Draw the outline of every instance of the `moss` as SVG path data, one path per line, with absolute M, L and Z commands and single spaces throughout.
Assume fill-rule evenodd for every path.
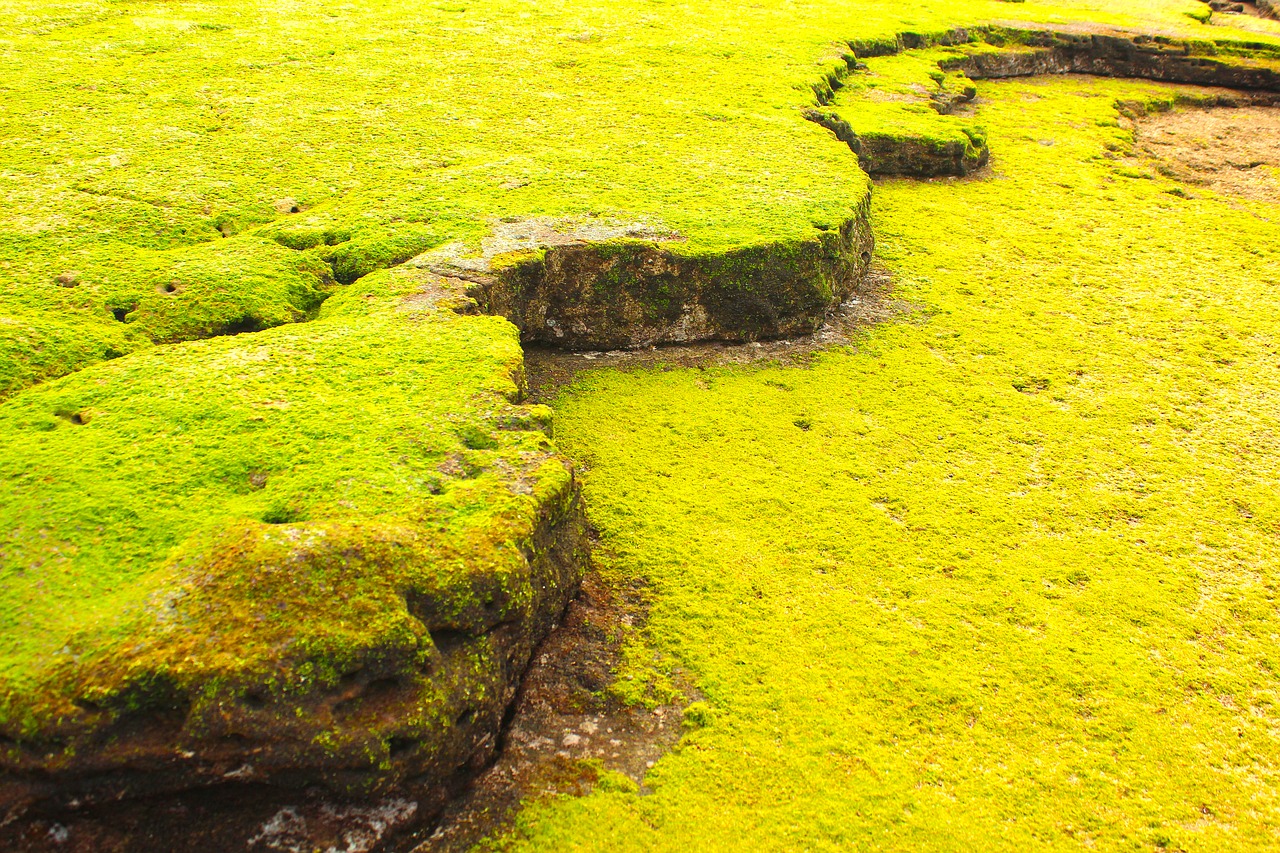
M 532 470 L 533 451 L 547 447 L 538 411 L 514 409 L 520 355 L 514 332 L 503 320 L 400 307 L 415 278 L 406 272 L 368 278 L 360 323 L 350 308 L 299 327 L 155 349 L 95 367 L 16 396 L 0 410 L 6 500 L 0 506 L 4 581 L 0 588 L 0 678 L 4 682 L 1 724 L 10 732 L 50 726 L 81 695 L 121 713 L 137 708 L 160 673 L 188 692 L 259 676 L 293 657 L 328 667 L 328 680 L 361 653 L 424 641 L 402 597 L 406 588 L 453 611 L 434 615 L 466 626 L 477 583 L 499 601 L 516 602 L 519 589 L 498 592 L 520 555 L 507 540 L 548 497 L 566 488 L 564 467 Z M 289 554 L 310 562 L 305 579 L 271 567 Z M 508 482 L 513 467 L 530 485 L 512 492 Z M 305 680 L 278 689 L 305 689 Z
M 1168 179 L 1130 180 L 1110 154 L 1121 103 L 1168 104 L 1170 88 L 1115 80 L 1054 78 L 980 84 L 978 114 L 998 155 L 989 180 L 883 183 L 876 188 L 875 223 L 881 256 L 916 313 L 808 366 L 590 372 L 557 401 L 556 441 L 586 466 L 585 494 L 613 567 L 654 585 L 645 660 L 669 654 L 703 694 L 716 724 L 691 731 L 645 778 L 646 797 L 603 793 L 530 805 L 504 844 L 511 849 L 907 849 L 1146 848 L 1232 850 L 1271 846 L 1278 825 L 1271 774 L 1278 504 L 1275 492 L 1276 284 L 1275 207 L 1200 191 L 1175 199 Z M 1202 227 L 1230 218 L 1230 231 Z
M 234 734 L 218 709 L 262 702 L 306 722 L 308 684 L 332 685 L 379 650 L 407 667 L 436 646 L 407 600 L 420 591 L 441 623 L 477 627 L 484 604 L 513 609 L 537 593 L 517 575 L 535 507 L 564 512 L 574 494 L 545 437 L 546 413 L 520 408 L 521 366 L 514 329 L 499 319 L 454 315 L 466 297 L 416 270 L 378 271 L 445 242 L 477 243 L 495 220 L 585 217 L 649 224 L 685 239 L 674 252 L 717 272 L 732 297 L 775 298 L 778 277 L 830 261 L 868 186 L 849 151 L 801 113 L 858 85 L 857 57 L 968 44 L 970 26 L 1009 16 L 997 2 L 697 4 L 351 4 L 322 10 L 285 4 L 3 1 L 10 28 L 0 43 L 4 145 L 0 147 L 0 473 L 0 722 L 10 738 L 76 734 L 100 719 L 155 707 L 215 733 Z M 881 332 L 863 353 L 828 359 L 783 402 L 746 374 L 725 374 L 710 399 L 683 373 L 647 379 L 634 401 L 616 376 L 565 409 L 568 446 L 600 453 L 593 486 L 602 524 L 629 566 L 656 579 L 664 595 L 652 635 L 636 638 L 630 663 L 650 697 L 667 690 L 673 660 L 699 670 L 718 723 L 691 733 L 646 806 L 619 789 L 539 818 L 550 837 L 593 814 L 639 845 L 700 819 L 694 837 L 784 839 L 795 824 L 837 841 L 850 811 L 917 842 L 927 832 L 902 812 L 913 771 L 930 796 L 953 778 L 889 747 L 895 734 L 959 762 L 956 715 L 977 705 L 967 634 L 931 633 L 969 667 L 959 688 L 937 667 L 896 667 L 926 645 L 903 615 L 927 600 L 928 570 L 1000 575 L 990 542 L 1016 552 L 1018 530 L 1034 530 L 1031 566 L 1061 567 L 1084 608 L 1116 607 L 1132 626 L 1166 628 L 1155 597 L 1133 593 L 1077 553 L 1131 556 L 1115 542 L 1148 489 L 1115 419 L 1136 411 L 1130 369 L 1149 350 L 1163 358 L 1157 423 L 1191 434 L 1202 409 L 1239 431 L 1185 353 L 1236 348 L 1252 358 L 1259 340 L 1202 335 L 1179 300 L 1198 289 L 1135 293 L 1097 268 L 1115 238 L 1037 268 L 1009 246 L 1006 231 L 1048 210 L 1056 250 L 1095 227 L 1060 184 L 1085 181 L 1097 208 L 1112 197 L 1172 205 L 1152 227 L 1214 256 L 1196 213 L 1224 211 L 1105 170 L 1097 144 L 1126 145 L 1125 135 L 1087 122 L 1111 116 L 1111 99 L 1148 90 L 1094 83 L 1102 98 L 1057 100 L 1089 130 L 1063 125 L 1058 161 L 1017 184 L 889 191 L 881 225 L 907 294 L 934 307 L 934 322 Z M 1087 0 L 1020 5 L 1018 15 L 1033 23 L 1091 22 L 1202 37 L 1205 55 L 1275 52 L 1280 32 L 1263 20 L 1209 30 L 1185 17 L 1191 0 L 1149 0 L 1103 11 Z M 1010 757 L 1013 793 L 994 795 L 1004 817 L 1037 816 L 1036 802 L 1087 803 L 999 738 L 1034 730 L 1026 702 L 982 700 L 1004 716 L 970 755 Z M 1044 627 L 1034 572 L 1019 567 L 1009 589 L 943 599 L 951 622 L 981 625 L 1009 649 Z M 972 441 L 954 452 L 980 490 L 980 527 L 952 500 L 918 523 L 916 494 L 944 495 L 943 458 L 910 454 L 938 424 Z M 1080 677 L 1054 649 L 1030 663 L 993 662 L 1001 681 L 1035 694 L 1042 665 L 1076 697 L 1126 688 L 1105 662 Z M 1181 516 L 1166 518 L 1170 588 L 1185 594 L 1187 557 L 1238 527 L 1194 528 Z M 361 767 L 386 767 L 390 746 L 370 718 L 339 736 L 307 739 Z M 1098 725 L 1112 750 L 1162 748 L 1124 694 Z M 1182 324 L 1176 353 L 1160 330 L 1088 304 L 1092 281 Z M 614 395 L 624 414 L 674 406 L 628 439 L 599 435 L 587 404 Z M 1169 679 L 1104 623 L 1080 654 L 1108 653 L 1163 690 Z M 449 681 L 491 696 L 495 650 L 482 643 L 460 655 Z M 884 59 L 934 94 L 966 94 L 969 82 L 924 64 L 923 54 Z M 925 138 L 977 148 L 980 133 L 920 102 L 900 114 L 942 130 Z M 1079 760 L 1095 789 L 1146 782 L 1126 755 Z M 1043 434 L 1027 420 L 1049 401 L 1090 409 L 1090 427 Z M 1045 452 L 1080 500 L 1009 509 L 1043 485 Z M 1058 290 L 1050 330 L 1025 300 L 1047 267 Z M 1007 113 L 996 113 L 1015 164 L 1041 152 Z M 445 727 L 440 708 L 426 701 L 404 711 L 407 726 Z M 1043 705 L 1080 745 L 1080 728 L 1051 690 Z M 1115 461 L 1114 467 L 1066 467 L 1067 448 Z M 965 266 L 983 221 L 990 254 L 988 266 Z M 1205 737 L 1217 766 L 1253 767 Z M 836 688 L 857 728 L 816 699 Z M 1221 730 L 1230 715 L 1213 707 L 1189 724 Z M 856 775 L 876 761 L 896 774 L 887 786 Z M 1270 293 L 1242 271 L 1240 291 L 1264 306 Z M 1215 807 L 1234 815 L 1244 808 L 1214 780 Z M 1238 497 L 1265 519 L 1270 498 L 1259 488 Z M 803 299 L 828 299 L 832 282 L 813 275 Z M 778 808 L 760 810 L 747 789 L 774 791 Z M 1204 439 L 1197 445 L 1226 471 L 1234 461 Z M 780 661 L 772 650 L 798 638 L 805 654 Z M 1163 563 L 1135 561 L 1145 591 Z M 1087 380 L 1090 368 L 1121 390 L 1106 396 Z M 1181 808 L 1184 797 L 1165 788 L 1149 801 Z M 1176 656 L 1177 645 L 1151 628 L 1160 653 Z M 965 335 L 1000 334 L 964 351 Z M 849 744 L 875 744 L 859 765 Z M 1161 432 L 1160 453 L 1184 449 Z M 654 486 L 675 470 L 680 489 Z M 1026 843 L 1028 821 L 1006 831 Z
M 967 26 L 1008 18 L 1007 4 L 977 0 L 900 7 L 822 2 L 794 15 L 784 4 L 763 3 L 746 14 L 732 4 L 655 12 L 647 3 L 580 9 L 558 3 L 532 10 L 513 0 L 463 10 L 413 2 L 393 10 L 361 4 L 319 15 L 292 7 L 214 2 L 200 7 L 91 1 L 70 12 L 42 0 L 11 0 L 5 7 L 18 24 L 3 48 L 7 145 L 0 157 L 6 203 L 0 211 L 0 314 L 35 329 L 34 338 L 11 335 L 0 349 L 0 394 L 110 356 L 106 346 L 80 344 L 62 329 L 84 328 L 84 339 L 101 340 L 101 319 L 114 309 L 137 324 L 123 353 L 151 341 L 168 342 L 304 319 L 330 286 L 308 260 L 295 272 L 261 238 L 320 253 L 344 283 L 445 241 L 475 239 L 494 218 L 599 214 L 625 221 L 650 221 L 686 236 L 691 250 L 716 252 L 812 237 L 814 222 L 843 222 L 860 176 L 843 151 L 794 112 L 849 85 L 849 50 L 861 56 L 968 40 Z M 1075 0 L 1018 6 L 1018 16 L 1035 23 L 1081 20 L 1196 36 L 1226 52 L 1246 43 L 1272 49 L 1280 43 L 1278 25 L 1262 20 L 1209 30 L 1182 14 L 1200 3 L 1154 0 L 1109 11 Z M 205 295 L 155 303 L 154 290 L 171 282 L 173 270 L 200 268 Z M 50 283 L 69 269 L 86 273 L 85 285 L 67 292 Z M 588 39 L 568 38 L 578 26 L 594 34 Z

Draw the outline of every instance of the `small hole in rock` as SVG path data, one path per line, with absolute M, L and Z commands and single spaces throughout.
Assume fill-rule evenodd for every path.
M 456 718 L 456 725 L 461 726 L 466 726 L 471 724 L 475 718 L 475 711 L 472 709 L 467 709 Z
M 365 698 L 371 698 L 392 693 L 396 691 L 400 688 L 400 683 L 398 679 L 394 678 L 381 678 L 371 681 L 367 686 L 363 694 Z
M 266 699 L 264 695 L 257 691 L 251 691 L 243 695 L 243 701 L 246 707 L 254 710 L 258 710 L 264 708 L 266 704 Z
M 137 308 L 135 306 L 111 308 L 111 312 L 115 320 L 122 322 L 126 322 L 128 315 Z
M 398 736 L 390 738 L 387 742 L 390 757 L 394 757 L 401 755 L 414 749 L 420 744 L 419 740 L 415 738 Z
M 430 629 L 430 634 L 433 644 L 442 655 L 447 655 L 470 639 L 470 635 L 464 631 L 448 628 Z
M 297 213 L 301 210 L 300 209 L 297 205 L 292 205 L 289 210 L 290 213 Z
M 871 259 L 871 254 L 865 251 L 861 253 L 861 259 L 864 264 L 869 263 Z

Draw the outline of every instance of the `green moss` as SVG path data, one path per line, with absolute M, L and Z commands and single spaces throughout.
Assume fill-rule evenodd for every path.
M 363 295 L 345 293 L 364 313 L 335 301 L 330 314 L 304 326 L 154 349 L 79 372 L 20 394 L 0 409 L 0 475 L 7 497 L 0 505 L 3 581 L 0 585 L 0 715 L 9 731 L 48 724 L 76 698 L 124 712 L 140 701 L 163 702 L 154 680 L 223 695 L 218 685 L 260 676 L 290 658 L 325 667 L 329 681 L 363 651 L 429 642 L 402 599 L 406 588 L 457 612 L 436 614 L 464 625 L 476 586 L 503 586 L 510 560 L 523 560 L 511 539 L 568 480 L 563 467 L 533 471 L 530 452 L 549 445 L 539 426 L 546 413 L 517 408 L 520 354 L 513 328 L 498 318 L 464 316 L 401 302 L 423 279 L 407 271 L 365 278 Z M 281 560 L 306 561 L 305 577 L 273 569 Z M 306 677 L 278 689 L 306 689 Z
M 191 725 L 216 725 L 219 701 L 253 681 L 284 702 L 375 648 L 412 658 L 431 644 L 403 603 L 406 590 L 429 590 L 445 618 L 466 625 L 490 592 L 501 607 L 533 594 L 514 577 L 535 505 L 569 501 L 565 468 L 546 459 L 547 412 L 516 407 L 522 381 L 515 331 L 501 320 L 453 315 L 466 299 L 417 271 L 376 272 L 448 241 L 476 245 L 493 220 L 544 216 L 649 223 L 742 292 L 768 295 L 780 272 L 829 249 L 868 187 L 847 149 L 801 112 L 871 80 L 850 73 L 854 58 L 967 40 L 952 29 L 1009 17 L 1002 2 L 626 3 L 350 4 L 321 9 L 278 3 L 0 0 L 9 28 L 0 38 L 0 484 L 0 721 L 10 736 L 46 733 L 87 717 L 193 700 Z M 833 356 L 778 388 L 752 373 L 597 378 L 567 404 L 561 426 L 573 451 L 598 459 L 591 492 L 621 565 L 654 579 L 660 592 L 652 630 L 627 646 L 638 700 L 669 701 L 674 661 L 697 671 L 715 717 L 652 775 L 659 794 L 639 802 L 625 785 L 527 818 L 530 837 L 664 844 L 673 839 L 826 843 L 971 839 L 1017 846 L 1063 834 L 1048 809 L 1105 842 L 1206 836 L 1267 840 L 1245 798 L 1273 812 L 1261 729 L 1271 702 L 1254 673 L 1271 670 L 1263 596 L 1272 496 L 1260 483 L 1269 463 L 1240 449 L 1268 442 L 1266 328 L 1271 237 L 1254 219 L 1211 239 L 1202 224 L 1228 215 L 1214 199 L 1175 198 L 1162 180 L 1129 181 L 1100 155 L 1127 146 L 1110 104 L 1150 90 L 1100 83 L 1011 88 L 1059 128 L 1049 148 L 1008 108 L 979 116 L 1008 150 L 1007 182 L 887 189 L 880 219 L 887 260 L 934 321 L 878 331 L 860 353 Z M 1088 0 L 1019 5 L 1027 22 L 1120 25 L 1202 38 L 1204 55 L 1276 51 L 1280 30 L 1262 20 L 1209 29 L 1188 19 L 1192 0 L 1143 0 L 1107 10 Z M 877 63 L 890 95 L 966 88 L 922 52 Z M 979 127 L 901 103 L 869 121 L 922 123 L 925 138 L 977 146 Z M 357 735 L 316 745 L 385 767 L 387 744 Z M 1226 270 L 1209 283 L 1168 263 L 1170 249 Z M 1192 781 L 1222 820 L 1188 831 Z M 1255 394 L 1221 374 L 1228 360 L 1258 368 Z M 1203 525 L 1181 499 L 1157 505 L 1175 481 L 1192 489 Z M 1122 537 L 1147 523 L 1161 550 L 1149 555 Z M 1223 259 L 1222 239 L 1255 247 L 1245 266 Z M 1188 607 L 1203 553 L 1202 609 Z M 1240 566 L 1260 579 L 1256 587 L 1232 586 Z M 478 651 L 459 680 L 489 665 Z M 1134 255 L 1115 272 L 1117 245 Z
M 585 465 L 587 502 L 615 568 L 653 584 L 646 659 L 671 655 L 714 710 L 715 725 L 695 729 L 646 776 L 647 797 L 601 793 L 529 806 L 505 846 L 522 849 L 1002 849 L 1051 848 L 1244 850 L 1272 846 L 1280 807 L 1273 782 L 1275 566 L 1280 564 L 1275 362 L 1279 259 L 1275 207 L 1192 190 L 1179 199 L 1166 179 L 1130 180 L 1108 153 L 1120 103 L 1168 104 L 1171 89 L 1122 81 L 1054 78 L 980 84 L 979 114 L 998 157 L 987 180 L 883 183 L 876 191 L 877 246 L 903 297 L 922 310 L 804 368 L 775 366 L 589 373 L 557 401 L 556 441 Z M 1203 227 L 1229 218 L 1232 230 Z
M 5 144 L 0 156 L 5 203 L 0 210 L 0 395 L 147 343 L 183 340 L 304 319 L 331 286 L 313 257 L 294 270 L 262 237 L 295 249 L 316 249 L 342 284 L 448 240 L 473 240 L 496 217 L 599 215 L 650 222 L 683 235 L 692 251 L 714 251 L 811 238 L 814 223 L 846 220 L 861 176 L 839 145 L 796 113 L 849 81 L 847 56 L 957 40 L 952 28 L 1008 18 L 1010 6 L 986 0 L 928 2 L 907 7 L 824 1 L 797 13 L 785 4 L 674 6 L 646 2 L 586 7 L 554 1 L 531 10 L 523 0 L 454 8 L 435 3 L 359 4 L 323 12 L 273 4 L 108 2 L 93 0 L 71 7 L 42 0 L 9 0 L 2 6 L 15 26 L 0 46 Z M 1018 16 L 1032 22 L 1090 21 L 1201 37 L 1209 45 L 1280 46 L 1280 26 L 1259 20 L 1208 29 L 1182 14 L 1202 6 L 1189 0 L 1145 0 L 1116 11 L 1082 0 L 1020 4 Z M 128 344 L 106 346 L 101 320 L 113 310 L 133 319 Z M 195 276 L 188 294 L 157 302 L 155 291 L 186 270 Z M 68 292 L 51 283 L 67 270 L 84 273 L 84 285 Z

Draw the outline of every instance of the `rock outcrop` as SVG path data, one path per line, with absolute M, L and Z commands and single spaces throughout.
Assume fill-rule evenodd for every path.
M 873 176 L 963 177 L 985 166 L 990 153 L 985 133 L 977 124 L 956 117 L 977 94 L 971 80 L 1074 73 L 1219 87 L 1250 93 L 1280 93 L 1280 56 L 1261 47 L 1236 47 L 1219 51 L 1215 45 L 1188 40 L 1129 33 L 990 26 L 931 34 L 905 33 L 891 40 L 850 43 L 853 52 L 846 60 L 847 70 L 818 89 L 818 104 L 805 110 L 805 117 L 829 130 L 856 154 L 863 169 Z M 937 67 L 928 77 L 909 81 L 881 79 L 858 86 L 851 85 L 868 66 L 861 60 L 894 57 L 904 51 L 938 49 Z
M 461 284 L 484 312 L 506 317 L 520 329 L 522 342 L 580 350 L 624 349 L 700 341 L 753 341 L 808 334 L 820 325 L 827 314 L 861 287 L 868 272 L 873 245 L 869 219 L 870 194 L 865 190 L 848 220 L 806 239 L 749 246 L 725 252 L 687 251 L 680 237 L 641 226 L 602 225 L 535 219 L 496 223 L 478 252 L 456 243 L 418 257 L 412 263 Z

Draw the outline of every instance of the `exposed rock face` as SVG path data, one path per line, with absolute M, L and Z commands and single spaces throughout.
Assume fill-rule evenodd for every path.
M 906 175 L 922 177 L 949 176 L 965 176 L 984 167 L 989 160 L 989 150 L 985 143 L 976 146 L 971 143 L 957 141 L 935 142 L 919 139 L 894 139 L 867 135 L 862 140 L 859 158 L 869 172 L 876 175 Z
M 507 317 L 521 330 L 522 341 L 580 350 L 626 349 L 662 344 L 701 341 L 751 341 L 807 334 L 819 326 L 827 314 L 859 288 L 867 276 L 873 244 L 869 221 L 869 194 L 865 194 L 852 216 L 838 227 L 809 239 L 747 247 L 727 252 L 698 254 L 682 251 L 680 237 L 639 227 L 595 226 L 539 220 L 499 223 L 478 254 L 470 255 L 458 244 L 422 256 L 413 262 L 445 277 L 467 281 L 468 291 L 484 312 Z
M 1280 66 L 1274 63 L 1252 62 L 1238 57 L 1205 55 L 1195 52 L 1190 42 L 1131 34 L 1093 34 L 1044 30 L 1011 33 L 1017 43 L 1034 49 L 978 53 L 942 63 L 943 68 L 963 70 L 973 78 L 997 78 L 1046 74 L 1077 73 L 1249 90 L 1280 91 Z M 996 39 L 1009 34 L 994 31 L 987 37 Z
M 964 176 L 983 168 L 989 160 L 989 149 L 984 137 L 957 134 L 952 138 L 936 139 L 903 135 L 894 136 L 874 133 L 857 134 L 848 122 L 835 112 L 823 109 L 810 109 L 805 112 L 805 117 L 829 129 L 857 155 L 861 167 L 873 176 L 908 176 L 919 177 Z M 956 102 L 949 102 L 946 108 L 951 109 Z

